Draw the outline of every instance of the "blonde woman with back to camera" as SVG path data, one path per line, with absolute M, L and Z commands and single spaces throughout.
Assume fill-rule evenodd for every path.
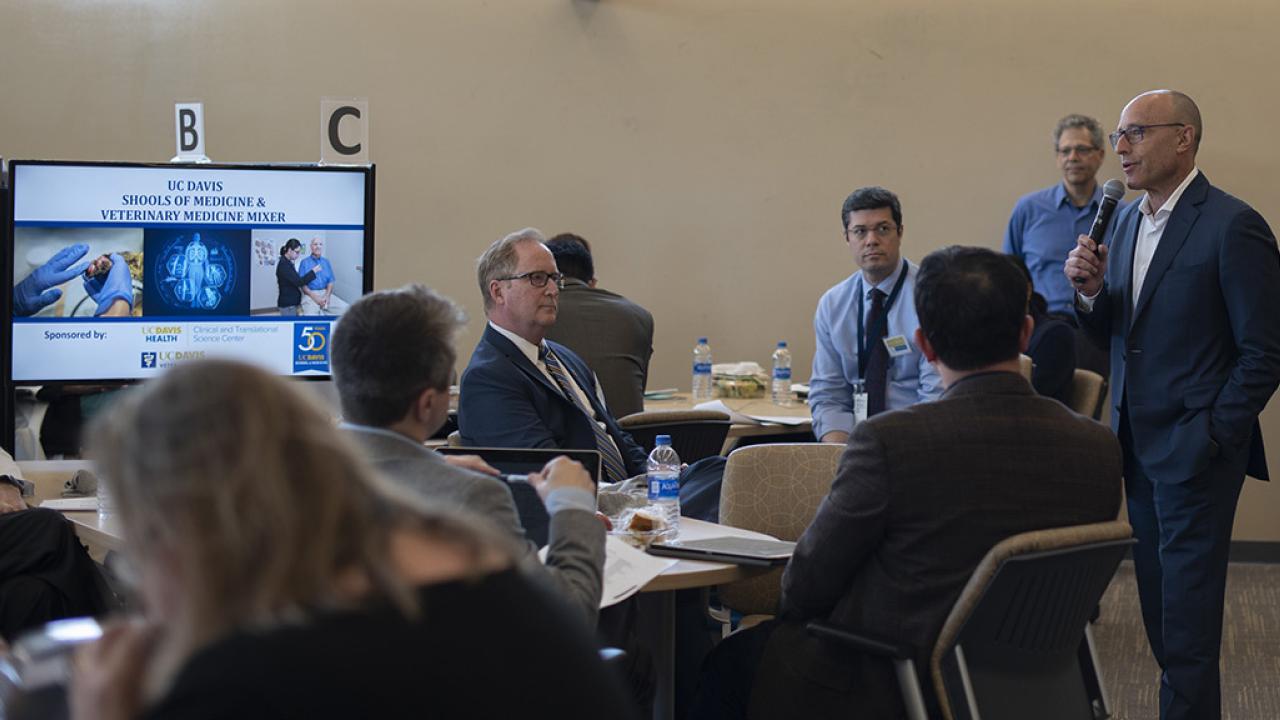
M 128 557 L 135 569 L 141 618 L 109 626 L 100 641 L 79 651 L 70 696 L 75 720 L 113 720 L 127 718 L 370 718 L 634 715 L 614 673 L 603 665 L 579 621 L 514 570 L 506 542 L 478 519 L 432 510 L 373 475 L 348 448 L 323 410 L 284 381 L 248 366 L 218 360 L 184 364 L 126 397 L 92 426 L 91 449 L 115 497 Z

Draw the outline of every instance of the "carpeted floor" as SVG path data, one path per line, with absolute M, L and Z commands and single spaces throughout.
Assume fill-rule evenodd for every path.
M 1280 717 L 1280 565 L 1233 563 L 1229 571 L 1221 664 L 1222 676 L 1223 718 L 1227 720 L 1274 720 Z M 1132 563 L 1125 561 L 1120 567 L 1102 602 L 1102 613 L 1093 630 L 1114 717 L 1118 720 L 1139 720 L 1158 717 L 1159 669 L 1151 655 L 1141 620 Z

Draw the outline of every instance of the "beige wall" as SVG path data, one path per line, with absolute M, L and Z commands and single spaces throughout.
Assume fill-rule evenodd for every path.
M 1112 127 L 1125 100 L 1142 89 L 1173 84 L 1199 99 L 1207 125 L 1201 167 L 1213 179 L 1280 223 L 1280 203 L 1271 181 L 1279 162 L 1271 139 L 1280 109 L 1269 75 L 1280 63 L 1272 32 L 1280 21 L 1280 5 L 1257 1 L 1045 4 L 1006 0 L 948 4 L 918 0 L 477 0 L 354 3 L 313 0 L 8 0 L 0 6 L 0 152 L 8 157 L 161 161 L 172 155 L 172 102 L 194 98 L 205 101 L 207 152 L 217 161 L 310 161 L 318 158 L 320 96 L 366 96 L 371 102 L 372 155 L 378 165 L 376 285 L 384 287 L 422 280 L 463 302 L 474 318 L 462 340 L 464 360 L 482 323 L 471 263 L 485 244 L 509 230 L 532 224 L 550 232 L 574 229 L 594 242 L 601 282 L 651 308 L 657 320 L 653 386 L 684 385 L 694 336 L 710 333 L 717 358 L 767 360 L 774 340 L 790 340 L 800 369 L 811 361 L 811 310 L 822 291 L 851 272 L 852 264 L 839 234 L 838 205 L 850 189 L 875 182 L 897 190 L 904 201 L 907 252 L 915 258 L 950 242 L 997 246 L 1015 197 L 1056 180 L 1048 132 L 1059 115 L 1084 111 Z M 1238 538 L 1280 540 L 1280 490 L 1251 481 L 1241 506 Z M 1280 417 L 1264 414 L 1273 458 L 1280 458 Z M 1119 174 L 1110 155 L 1103 175 Z

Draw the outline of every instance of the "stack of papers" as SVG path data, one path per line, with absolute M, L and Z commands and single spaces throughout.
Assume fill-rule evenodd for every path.
M 40 507 L 66 512 L 71 511 L 96 511 L 98 507 L 96 496 L 89 496 L 85 497 L 73 497 L 48 499 L 42 502 Z
M 611 534 L 606 536 L 605 561 L 603 572 L 603 587 L 600 604 L 601 609 L 614 605 L 636 594 L 647 584 L 667 569 L 676 564 L 678 560 L 652 556 L 630 545 L 617 536 Z M 545 564 L 548 547 L 543 547 L 539 552 L 539 557 Z
M 763 424 L 770 423 L 791 426 L 798 426 L 807 424 L 811 422 L 810 416 L 749 414 L 733 410 L 720 399 L 700 403 L 694 406 L 696 410 L 710 410 L 722 412 L 729 415 L 731 422 L 737 424 Z M 761 402 L 768 404 L 767 400 Z

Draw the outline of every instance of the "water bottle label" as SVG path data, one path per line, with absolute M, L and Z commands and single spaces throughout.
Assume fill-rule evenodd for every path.
M 669 473 L 662 474 L 656 473 L 649 474 L 648 493 L 649 500 L 670 499 L 679 498 L 679 474 Z
M 785 380 L 789 381 L 791 378 L 791 368 L 774 368 L 773 373 L 773 378 L 776 380 Z
M 711 363 L 703 363 L 695 362 L 693 365 L 693 374 L 701 374 L 710 375 L 712 372 L 712 367 Z

